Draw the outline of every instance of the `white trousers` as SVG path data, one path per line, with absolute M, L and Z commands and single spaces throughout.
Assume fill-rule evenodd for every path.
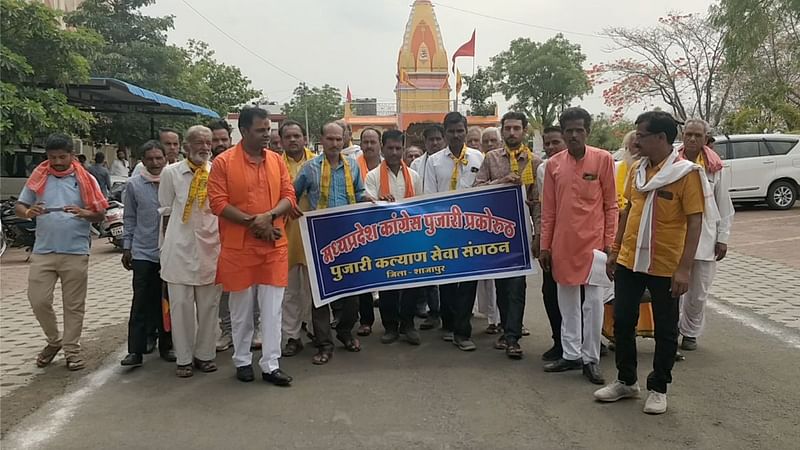
M 696 338 L 702 333 L 704 326 L 704 313 L 705 307 L 716 271 L 717 265 L 716 261 L 707 261 L 695 260 L 690 279 L 688 291 L 680 298 L 680 306 L 679 331 L 684 336 Z
M 561 331 L 561 337 L 563 352 L 563 359 L 574 360 L 582 359 L 584 364 L 593 363 L 598 363 L 600 355 L 601 334 L 603 319 L 603 297 L 604 289 L 598 286 L 584 285 L 585 298 L 583 304 L 581 304 L 580 286 L 570 286 L 558 284 L 557 287 L 559 308 L 562 316 Z
M 288 281 L 288 286 L 285 291 L 283 299 L 282 312 L 282 336 L 284 341 L 291 339 L 301 339 L 301 327 L 303 322 L 312 324 L 311 313 L 312 298 L 307 265 L 301 264 L 297 264 L 289 268 Z
M 168 283 L 173 346 L 176 356 L 178 365 L 187 365 L 192 363 L 193 357 L 203 361 L 212 361 L 216 355 L 215 345 L 218 311 L 218 305 L 222 289 L 220 285 L 193 286 Z
M 255 302 L 258 302 L 260 310 L 260 322 L 262 338 L 262 354 L 259 364 L 263 373 L 269 373 L 279 368 L 278 360 L 281 355 L 281 306 L 285 288 L 268 285 L 254 285 L 244 290 L 230 293 L 229 302 L 234 350 L 233 359 L 236 368 L 252 364 L 252 356 L 251 347 L 254 329 L 253 320 L 253 311 Z
M 476 299 L 477 297 L 477 308 L 479 312 L 486 315 L 489 324 L 500 324 L 501 321 L 499 309 L 497 306 L 495 285 L 494 280 L 479 280 L 477 284 Z

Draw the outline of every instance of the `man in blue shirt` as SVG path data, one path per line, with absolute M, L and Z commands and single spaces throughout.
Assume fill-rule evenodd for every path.
M 307 193 L 312 210 L 346 205 L 371 199 L 366 195 L 358 164 L 353 158 L 341 155 L 345 129 L 335 121 L 323 126 L 321 132 L 322 137 L 323 153 L 305 164 L 295 179 L 294 186 L 297 200 Z M 336 324 L 337 339 L 341 341 L 348 351 L 355 352 L 360 351 L 360 341 L 352 336 L 352 330 L 358 318 L 358 295 L 340 299 L 330 304 Z M 319 352 L 313 357 L 312 362 L 317 365 L 326 364 L 332 356 L 334 346 L 331 335 L 330 312 L 328 304 L 318 308 L 314 307 L 312 311 L 312 319 L 315 344 Z M 296 207 L 292 215 L 295 219 L 303 214 Z M 322 188 L 327 183 L 327 189 Z
M 53 134 L 47 138 L 45 146 L 47 160 L 38 165 L 29 178 L 14 209 L 18 217 L 29 219 L 36 218 L 36 240 L 33 248 L 29 270 L 28 297 L 34 313 L 47 338 L 47 344 L 37 357 L 37 367 L 44 367 L 50 364 L 63 345 L 68 370 L 81 370 L 85 365 L 80 355 L 80 338 L 82 330 L 87 289 L 90 242 L 90 222 L 102 221 L 108 204 L 95 179 L 74 157 L 72 139 L 65 134 Z M 59 278 L 62 286 L 64 333 L 60 335 L 53 307 L 53 291 Z
M 103 193 L 106 197 L 108 196 L 112 186 L 109 170 L 104 166 L 105 158 L 105 154 L 101 152 L 95 153 L 95 164 L 87 168 L 87 169 L 96 179 Z
M 159 350 L 162 359 L 171 362 L 176 361 L 175 356 L 171 349 L 172 343 L 171 335 L 164 330 L 162 314 L 162 281 L 160 277 L 159 225 L 160 221 L 158 192 L 161 171 L 166 164 L 165 150 L 157 140 L 150 140 L 143 145 L 140 151 L 145 169 L 128 180 L 125 193 L 123 248 L 122 264 L 125 269 L 133 271 L 133 297 L 128 328 L 128 355 L 120 362 L 124 366 L 139 367 L 143 361 L 143 353 L 146 353 L 148 332 L 153 329 L 157 329 Z

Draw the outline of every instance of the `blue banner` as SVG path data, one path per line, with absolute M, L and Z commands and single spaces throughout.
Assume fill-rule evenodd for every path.
M 476 188 L 470 190 L 421 196 L 397 202 L 366 203 L 308 212 L 300 220 L 301 231 L 315 305 L 321 306 L 342 297 L 368 292 L 482 279 L 502 278 L 531 274 L 535 272 L 530 246 L 531 239 L 530 218 L 524 192 L 520 186 L 502 185 Z

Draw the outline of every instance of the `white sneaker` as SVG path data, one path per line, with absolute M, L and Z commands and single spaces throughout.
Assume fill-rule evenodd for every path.
M 643 412 L 649 414 L 664 414 L 667 410 L 667 396 L 665 393 L 661 393 L 654 391 L 650 390 L 644 406 Z
M 640 390 L 638 383 L 631 385 L 627 385 L 620 381 L 617 380 L 612 383 L 607 385 L 606 386 L 595 391 L 594 394 L 595 399 L 604 402 L 614 402 L 624 398 L 633 398 L 638 397 Z
M 226 333 L 221 335 L 216 344 L 216 352 L 222 352 L 232 347 L 233 344 L 231 335 Z

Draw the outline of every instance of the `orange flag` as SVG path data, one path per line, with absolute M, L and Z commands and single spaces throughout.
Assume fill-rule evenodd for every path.
M 475 57 L 475 42 L 476 32 L 474 29 L 472 35 L 468 42 L 464 44 L 452 55 L 453 70 L 454 74 L 456 70 L 455 65 L 455 58 L 463 56 L 468 56 Z

